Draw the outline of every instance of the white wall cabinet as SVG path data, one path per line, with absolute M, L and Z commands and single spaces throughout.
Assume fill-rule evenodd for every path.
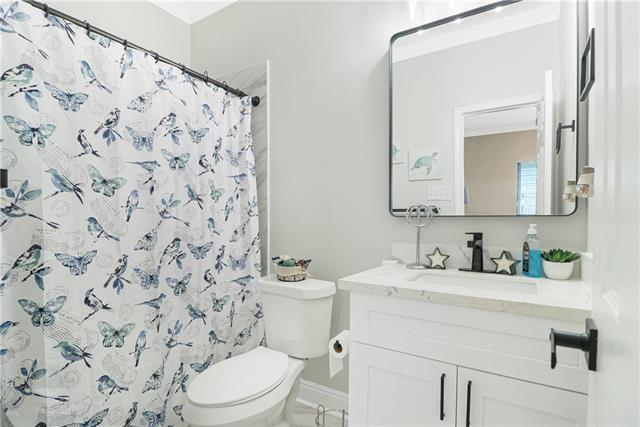
M 564 330 L 580 331 L 582 324 L 453 306 L 353 292 L 351 296 L 351 343 L 349 390 L 350 427 L 423 426 L 491 427 L 544 426 L 586 426 L 587 374 L 582 355 L 576 352 L 563 354 L 556 370 L 549 369 L 549 354 L 548 329 L 551 325 Z M 441 379 L 444 373 L 444 378 L 441 401 Z M 441 420 L 440 401 L 444 415 Z

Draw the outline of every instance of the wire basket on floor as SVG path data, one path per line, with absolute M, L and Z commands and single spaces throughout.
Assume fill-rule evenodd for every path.
M 341 423 L 340 426 L 343 427 L 347 427 L 347 419 L 348 411 L 344 409 L 337 410 L 333 409 L 326 409 L 324 405 L 321 404 L 316 407 L 316 414 L 315 423 L 316 427 L 326 427 L 326 414 L 331 413 L 340 414 Z

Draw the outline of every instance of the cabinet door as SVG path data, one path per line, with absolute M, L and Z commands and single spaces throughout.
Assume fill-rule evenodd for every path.
M 506 427 L 529 426 L 533 427 L 570 426 L 586 426 L 587 395 L 555 388 L 459 367 L 458 374 L 457 426 L 487 427 L 502 426 Z
M 395 427 L 406 426 L 455 426 L 456 382 L 457 367 L 423 358 L 354 342 L 351 345 L 349 365 L 350 369 L 349 388 L 349 423 L 350 427 L 373 426 L 391 426 Z

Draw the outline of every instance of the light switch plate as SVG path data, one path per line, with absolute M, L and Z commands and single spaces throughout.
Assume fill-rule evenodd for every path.
M 452 186 L 429 186 L 428 191 L 427 198 L 431 201 L 448 201 L 452 200 Z

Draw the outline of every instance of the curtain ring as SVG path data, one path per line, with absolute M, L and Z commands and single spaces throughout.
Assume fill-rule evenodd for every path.
M 44 16 L 47 17 L 49 16 L 49 6 L 45 3 L 43 3 L 43 6 Z
M 124 49 L 125 51 L 128 47 L 128 40 L 126 39 L 124 39 L 123 43 Z
M 88 21 L 86 20 L 82 21 L 84 22 L 87 35 L 88 37 L 91 31 L 91 27 Z
M 184 64 L 180 64 L 180 68 L 183 74 L 186 74 L 186 68 Z
M 203 73 L 203 74 L 205 78 L 205 83 L 208 84 L 209 80 L 208 71 L 205 70 Z
M 155 61 L 155 63 L 158 63 L 159 61 L 159 54 L 156 52 L 152 52 L 152 56 L 154 57 Z

